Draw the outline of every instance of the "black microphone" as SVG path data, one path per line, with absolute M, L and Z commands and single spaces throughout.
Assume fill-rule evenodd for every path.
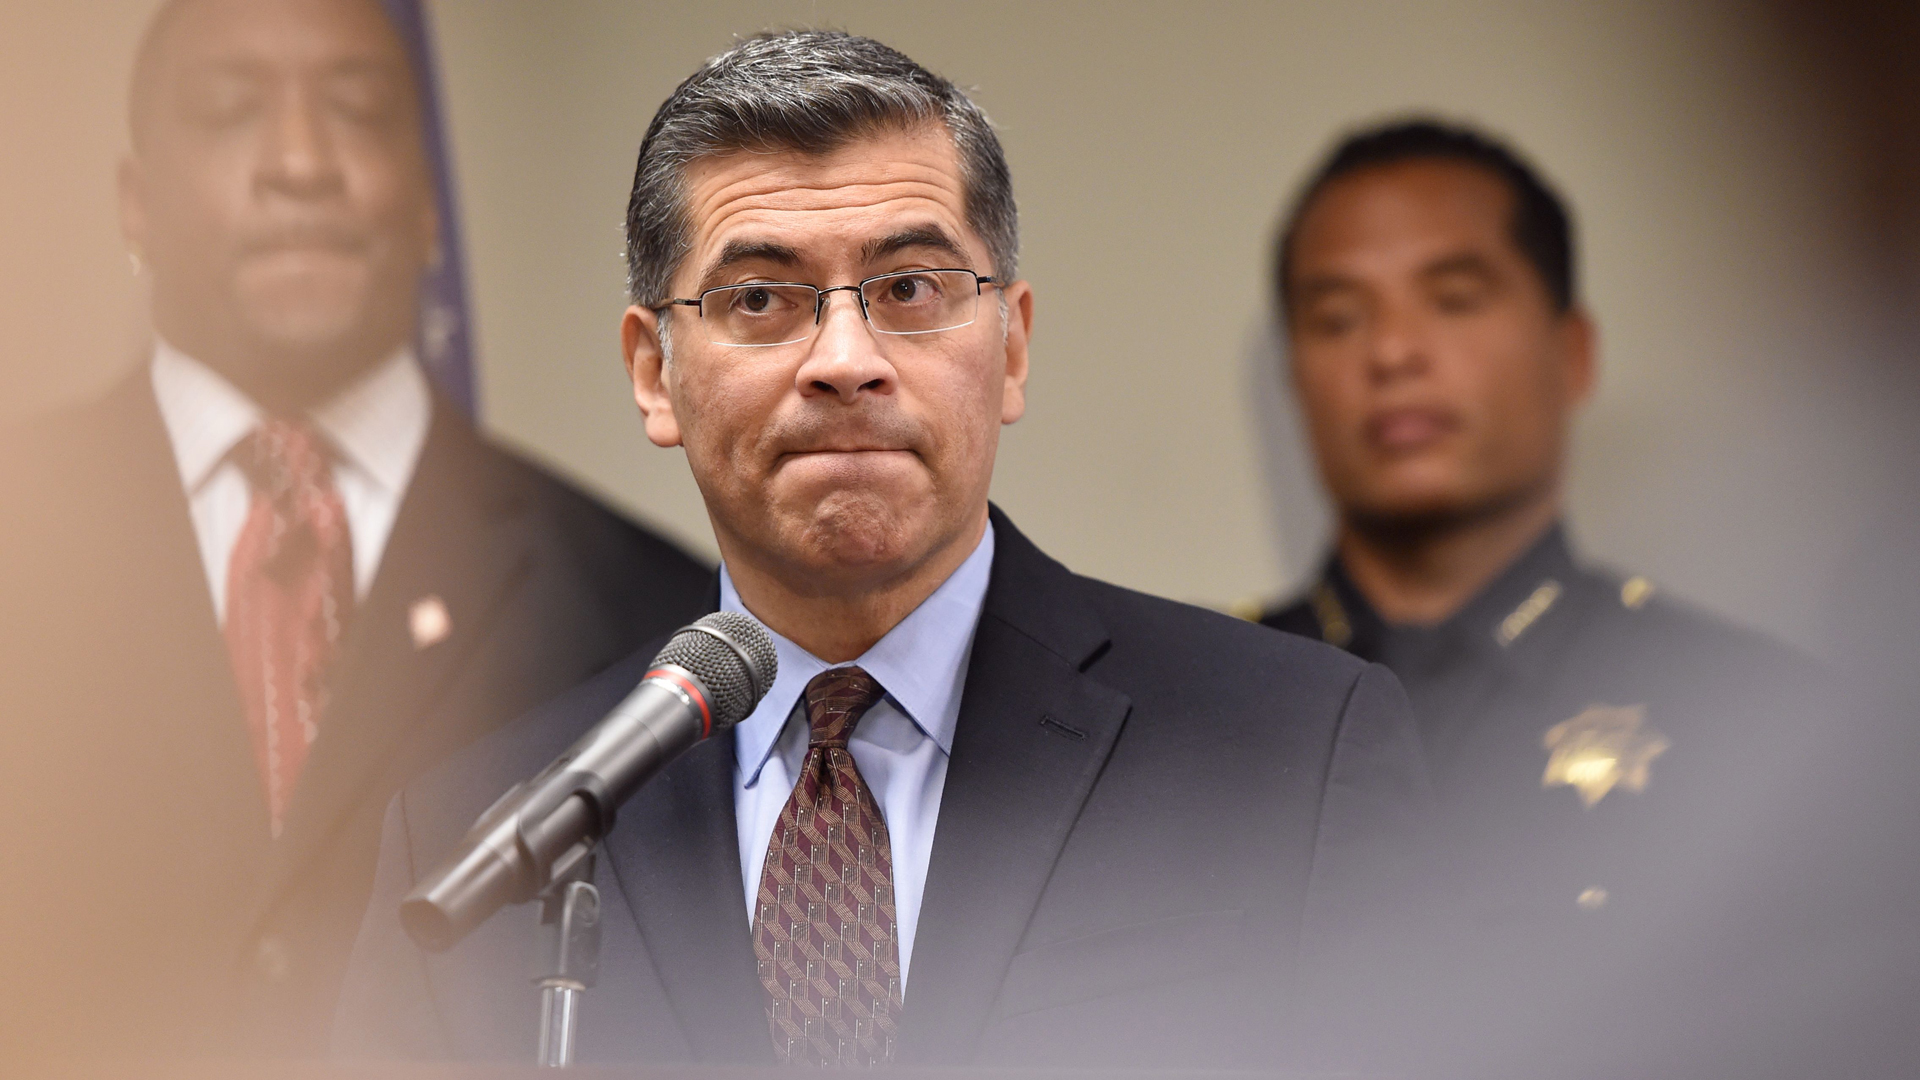
M 405 930 L 420 946 L 435 952 L 450 948 L 505 904 L 532 901 L 552 882 L 565 879 L 612 828 L 615 811 L 653 775 L 696 743 L 745 719 L 770 689 L 777 670 L 776 654 L 766 630 L 745 614 L 722 612 L 706 616 L 678 632 L 658 654 L 637 689 L 539 775 L 510 789 L 477 819 L 457 850 L 404 899 L 399 912 Z

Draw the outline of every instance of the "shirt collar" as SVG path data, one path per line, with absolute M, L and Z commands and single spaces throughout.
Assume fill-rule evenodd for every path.
M 157 402 L 171 440 L 183 488 L 191 494 L 198 491 L 235 446 L 260 424 L 264 414 L 254 402 L 217 373 L 160 340 L 156 345 L 150 372 Z
M 988 587 L 995 543 L 991 521 L 975 550 L 933 593 L 853 663 L 863 668 L 884 688 L 888 699 L 944 754 L 950 754 L 972 641 Z M 754 785 L 811 678 L 833 667 L 769 628 L 779 665 L 774 685 L 753 712 L 735 728 L 736 758 L 741 764 L 746 788 Z M 721 568 L 721 610 L 752 614 L 743 606 L 724 563 Z
M 343 455 L 390 495 L 405 491 L 431 421 L 432 400 L 426 378 L 410 349 L 402 349 L 310 413 L 313 421 Z
M 424 376 L 409 349 L 402 349 L 312 412 L 311 419 L 342 457 L 389 493 L 404 491 L 425 439 L 431 416 L 431 396 Z M 157 400 L 172 443 L 183 487 L 190 493 L 198 490 L 240 442 L 262 422 L 266 412 L 219 373 L 161 340 L 156 343 L 151 375 Z
M 1372 607 L 1347 575 L 1337 557 L 1330 557 L 1322 578 L 1323 586 L 1350 627 L 1350 651 L 1369 660 L 1381 661 L 1392 644 L 1424 652 L 1448 642 L 1459 642 L 1479 652 L 1509 653 L 1541 617 L 1554 607 L 1579 576 L 1562 522 L 1555 522 L 1541 537 L 1448 619 L 1430 628 L 1389 625 Z

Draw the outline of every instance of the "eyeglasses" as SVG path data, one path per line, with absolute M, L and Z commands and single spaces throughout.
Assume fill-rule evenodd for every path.
M 974 322 L 983 287 L 1000 283 L 966 269 L 934 269 L 897 272 L 870 277 L 854 285 L 825 288 L 790 282 L 754 282 L 705 290 L 695 299 L 675 298 L 653 309 L 660 312 L 674 306 L 696 307 L 708 338 L 714 344 L 748 347 L 769 347 L 800 342 L 813 336 L 821 322 L 829 293 L 853 292 L 859 297 L 861 313 L 873 331 L 891 335 L 920 335 L 960 328 Z

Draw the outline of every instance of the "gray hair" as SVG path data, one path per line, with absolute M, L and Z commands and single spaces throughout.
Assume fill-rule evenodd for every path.
M 684 168 L 696 159 L 737 151 L 827 154 L 856 139 L 885 130 L 941 123 L 952 139 L 961 168 L 967 223 L 985 242 L 997 278 L 1012 280 L 1018 265 L 1018 223 L 1010 176 L 999 141 L 983 111 L 953 84 L 878 41 L 837 31 L 804 30 L 757 35 L 714 57 L 679 86 L 657 110 L 641 146 L 626 221 L 628 288 L 633 304 L 656 305 L 670 298 L 671 280 L 692 245 L 684 184 Z

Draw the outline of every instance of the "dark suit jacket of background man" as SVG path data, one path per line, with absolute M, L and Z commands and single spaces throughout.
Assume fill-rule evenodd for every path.
M 711 570 L 549 474 L 484 440 L 447 400 L 435 399 L 430 430 L 371 590 L 356 610 L 330 679 L 331 701 L 280 840 L 270 840 L 261 783 L 168 437 L 144 365 L 103 399 L 36 422 L 0 446 L 0 529 L 0 796 L 8 837 L 0 876 L 1 1058 L 43 1042 L 54 1051 L 309 1054 L 321 1051 L 335 993 L 371 882 L 382 810 L 401 782 L 418 768 L 596 672 L 710 604 Z M 446 639 L 418 649 L 409 628 L 413 604 L 437 596 L 451 617 Z
M 1426 792 L 1405 698 L 1390 674 L 1321 645 L 1077 576 L 1043 554 L 995 511 L 996 555 L 965 682 L 906 991 L 899 1061 L 908 1064 L 1201 1066 L 1285 1061 L 1298 1034 L 1281 1027 L 1302 969 L 1328 953 L 1339 917 L 1363 918 L 1363 903 L 1385 893 Z M 650 782 L 621 812 L 596 870 L 605 914 L 600 984 L 584 996 L 581 1060 L 775 1063 L 743 894 L 734 809 L 734 739 L 704 741 Z M 424 955 L 406 939 L 395 914 L 398 900 L 502 790 L 536 771 L 631 690 L 651 655 L 645 649 L 601 677 L 461 754 L 408 787 L 389 810 L 375 897 L 356 950 L 334 1045 L 341 1056 L 532 1060 L 539 993 L 529 981 L 535 907 L 508 908 L 446 955 Z

